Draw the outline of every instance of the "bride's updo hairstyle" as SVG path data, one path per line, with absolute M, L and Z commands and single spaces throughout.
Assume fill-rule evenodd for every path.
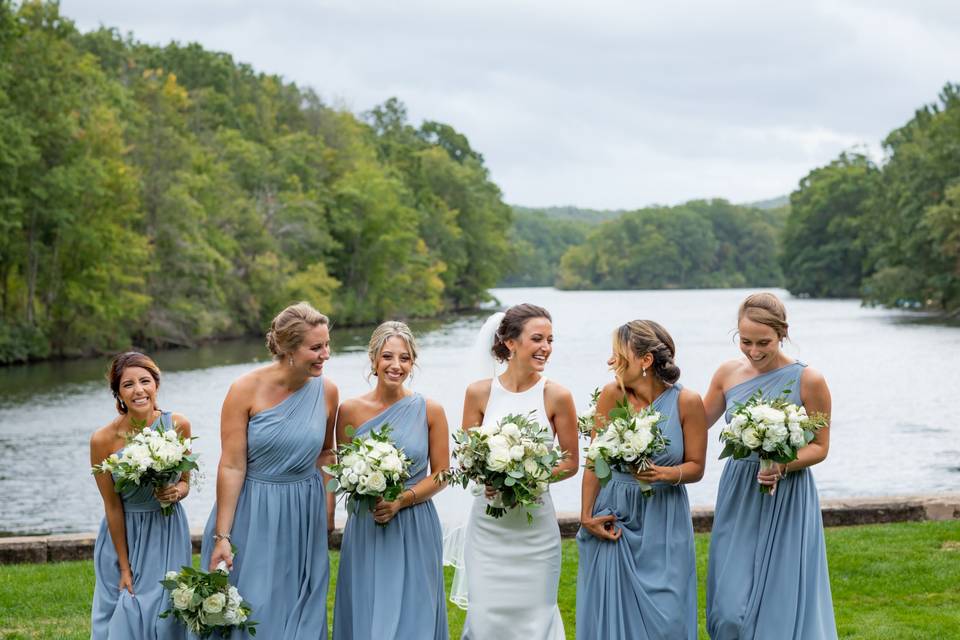
M 372 334 L 368 346 L 368 354 L 371 365 L 371 375 L 376 375 L 377 363 L 387 341 L 393 337 L 398 337 L 405 342 L 415 364 L 417 359 L 417 350 L 415 340 L 411 330 L 405 323 L 398 321 L 385 321 L 378 326 Z
M 527 303 L 511 306 L 507 309 L 501 321 L 494 337 L 493 345 L 491 350 L 494 357 L 501 363 L 509 360 L 511 353 L 505 342 L 511 339 L 518 340 L 522 334 L 526 322 L 535 318 L 544 318 L 552 322 L 551 316 L 545 308 Z
M 614 364 L 612 368 L 618 381 L 622 381 L 630 361 L 630 355 L 640 358 L 649 353 L 653 356 L 653 363 L 650 369 L 654 375 L 666 384 L 674 384 L 680 377 L 680 368 L 674 363 L 675 347 L 673 339 L 664 327 L 655 321 L 647 320 L 634 320 L 619 327 L 614 333 L 613 340 Z
M 749 295 L 741 304 L 738 313 L 738 322 L 745 318 L 757 323 L 765 325 L 773 329 L 780 340 L 788 338 L 788 326 L 786 310 L 784 304 L 776 295 L 766 292 Z
M 303 301 L 284 308 L 274 319 L 266 335 L 266 346 L 275 359 L 279 359 L 297 350 L 300 346 L 307 331 L 321 325 L 329 325 L 329 318 L 318 311 L 307 302 Z

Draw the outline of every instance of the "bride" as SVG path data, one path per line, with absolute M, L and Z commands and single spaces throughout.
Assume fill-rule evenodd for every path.
M 513 638 L 536 640 L 560 640 L 566 637 L 557 602 L 557 591 L 561 568 L 561 542 L 555 511 L 548 490 L 542 497 L 542 505 L 532 510 L 535 519 L 529 525 L 524 509 L 511 509 L 501 518 L 493 518 L 485 514 L 486 501 L 497 497 L 489 490 L 476 498 L 467 522 L 464 549 L 467 614 L 462 636 L 464 640 L 506 640 Z M 543 377 L 542 373 L 552 350 L 553 335 L 551 318 L 546 309 L 530 304 L 519 304 L 490 319 L 485 326 L 497 325 L 496 331 L 486 347 L 498 361 L 508 363 L 502 375 L 473 382 L 466 390 L 463 418 L 463 429 L 495 423 L 506 415 L 535 412 L 535 419 L 542 424 L 550 424 L 566 457 L 553 469 L 552 482 L 574 475 L 579 464 L 575 406 L 571 393 L 565 388 Z

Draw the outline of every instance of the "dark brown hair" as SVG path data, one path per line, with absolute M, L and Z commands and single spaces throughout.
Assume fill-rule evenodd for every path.
M 106 378 L 115 399 L 118 413 L 126 414 L 129 410 L 120 397 L 119 390 L 122 377 L 124 370 L 131 367 L 139 367 L 148 371 L 159 389 L 161 373 L 159 368 L 151 358 L 142 353 L 134 351 L 129 351 L 113 356 L 106 374 Z
M 491 350 L 495 358 L 502 363 L 510 358 L 511 353 L 505 342 L 511 339 L 517 339 L 521 336 L 526 322 L 535 318 L 544 318 L 552 322 L 551 316 L 545 308 L 527 303 L 522 303 L 511 307 L 507 309 L 494 337 L 494 342 Z
M 663 326 L 653 320 L 634 320 L 619 327 L 614 333 L 613 347 L 615 356 L 614 372 L 622 386 L 622 377 L 629 364 L 629 353 L 640 358 L 648 353 L 653 356 L 652 373 L 665 383 L 672 384 L 679 380 L 681 370 L 674 362 L 675 346 L 673 339 Z
M 781 340 L 789 337 L 788 332 L 789 325 L 787 321 L 786 309 L 782 301 L 773 293 L 764 292 L 750 295 L 741 303 L 738 313 L 738 323 L 745 317 L 753 321 L 767 326 L 773 329 Z

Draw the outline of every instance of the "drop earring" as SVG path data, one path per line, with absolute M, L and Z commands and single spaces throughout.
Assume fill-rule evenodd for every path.
M 646 377 L 646 368 L 642 368 L 642 377 Z
M 292 356 L 290 356 L 289 359 L 289 366 L 294 366 L 294 360 Z

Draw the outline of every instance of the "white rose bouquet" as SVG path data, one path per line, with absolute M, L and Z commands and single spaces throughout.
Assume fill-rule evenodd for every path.
M 348 503 L 355 511 L 364 503 L 371 512 L 380 498 L 386 501 L 395 501 L 404 490 L 404 482 L 408 479 L 411 462 L 402 450 L 394 445 L 389 438 L 391 430 L 389 424 L 385 424 L 378 430 L 372 431 L 367 437 L 355 439 L 338 447 L 337 454 L 337 463 L 323 467 L 324 471 L 333 476 L 327 484 L 327 491 L 346 494 Z M 388 526 L 390 522 L 384 523 L 377 522 L 378 526 Z
M 453 434 L 454 444 L 453 454 L 459 465 L 458 469 L 447 472 L 442 478 L 466 488 L 470 481 L 475 482 L 478 492 L 487 485 L 497 490 L 498 495 L 486 508 L 486 514 L 499 519 L 510 509 L 521 507 L 525 509 L 539 502 L 540 497 L 546 490 L 555 465 L 566 456 L 562 451 L 552 446 L 553 435 L 549 427 L 535 422 L 530 415 L 506 415 L 498 423 L 457 431 Z M 527 513 L 528 523 L 534 520 L 528 508 Z
M 204 639 L 217 631 L 225 638 L 234 629 L 248 632 L 251 636 L 256 635 L 256 622 L 249 619 L 252 610 L 250 604 L 244 600 L 236 588 L 228 583 L 228 570 L 222 561 L 215 571 L 207 573 L 184 565 L 180 572 L 169 571 L 161 583 L 170 593 L 171 607 L 159 614 L 160 619 L 172 615 L 183 623 L 189 631 Z
M 633 474 L 648 468 L 652 457 L 665 450 L 670 441 L 664 436 L 658 425 L 662 418 L 661 414 L 649 406 L 637 412 L 628 401 L 622 400 L 609 414 L 609 420 L 603 428 L 598 430 L 596 436 L 586 449 L 586 467 L 594 472 L 602 486 L 605 486 L 612 476 L 612 470 Z M 647 483 L 639 481 L 643 497 L 649 497 L 653 495 L 652 487 Z
M 591 395 L 591 399 L 588 410 L 578 415 L 578 432 L 581 437 L 590 438 L 595 426 L 596 407 L 600 394 L 600 389 L 596 387 Z
M 808 415 L 804 407 L 787 402 L 785 397 L 791 390 L 782 391 L 781 397 L 771 400 L 765 400 L 760 389 L 744 403 L 737 403 L 730 421 L 721 432 L 720 439 L 726 444 L 719 458 L 732 457 L 736 459 L 746 458 L 756 451 L 759 455 L 761 470 L 770 469 L 775 462 L 785 464 L 796 459 L 798 450 L 813 440 L 817 431 L 827 425 L 828 419 L 823 414 Z M 770 493 L 769 485 L 760 485 L 760 493 Z
M 119 454 L 113 454 L 91 469 L 93 473 L 111 473 L 114 477 L 115 489 L 119 494 L 132 485 L 142 486 L 149 485 L 155 488 L 162 488 L 176 481 L 182 473 L 198 469 L 197 456 L 190 452 L 193 438 L 184 438 L 177 434 L 175 422 L 172 429 L 160 431 L 145 426 L 145 421 L 138 423 L 133 419 L 133 425 L 141 429 L 128 437 L 126 444 Z M 173 511 L 172 504 L 160 502 L 162 515 L 169 516 Z

